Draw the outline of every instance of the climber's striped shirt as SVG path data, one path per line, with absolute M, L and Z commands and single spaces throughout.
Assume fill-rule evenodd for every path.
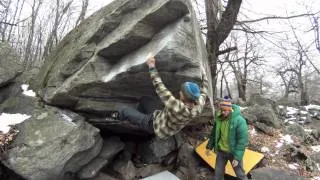
M 184 103 L 178 99 L 175 98 L 170 91 L 166 88 L 161 79 L 156 69 L 152 67 L 149 72 L 155 88 L 156 92 L 165 106 L 162 111 L 156 110 L 153 115 L 154 116 L 153 127 L 156 135 L 161 138 L 165 138 L 173 135 L 179 132 L 183 128 L 195 117 L 199 115 L 202 111 L 206 100 L 208 88 L 208 82 L 206 74 L 202 71 L 202 84 L 200 87 L 200 93 L 201 93 L 198 104 L 191 109 L 184 105 Z

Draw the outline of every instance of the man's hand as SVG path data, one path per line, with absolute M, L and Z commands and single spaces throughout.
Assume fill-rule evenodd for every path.
M 207 155 L 205 156 L 210 156 L 211 155 L 210 152 L 211 150 L 210 149 L 206 149 L 205 154 Z
M 150 55 L 152 54 L 150 52 L 149 55 L 147 57 L 147 62 L 146 62 L 149 68 L 154 68 L 155 66 L 155 60 L 154 56 Z
M 235 167 L 239 165 L 239 161 L 234 159 L 232 162 L 232 166 Z

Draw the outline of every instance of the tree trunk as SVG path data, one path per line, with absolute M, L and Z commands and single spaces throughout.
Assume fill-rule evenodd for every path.
M 301 92 L 300 96 L 301 100 L 301 105 L 305 105 L 304 106 L 309 104 L 309 99 L 307 90 L 306 86 L 307 82 L 307 78 L 305 76 L 305 80 L 303 83 L 302 78 L 302 77 L 299 78 L 300 82 L 300 84 L 299 82 L 301 91 L 300 94 Z
M 20 0 L 18 0 L 16 6 L 16 7 L 13 18 L 11 22 L 14 23 L 15 23 L 16 20 L 19 7 Z M 11 38 L 12 31 L 13 27 L 11 26 L 8 33 L 7 41 L 9 42 Z
M 222 76 L 220 80 L 220 97 L 223 97 L 223 83 L 224 77 L 224 73 L 223 69 L 221 69 L 222 73 L 221 71 L 222 75 Z
M 221 44 L 227 37 L 231 31 L 236 21 L 237 16 L 242 2 L 242 0 L 229 0 L 226 8 L 222 15 L 220 22 L 218 22 L 218 17 L 217 17 L 219 10 L 220 6 L 219 5 L 218 0 L 205 0 L 205 5 L 207 21 L 207 30 L 206 45 L 208 56 L 209 61 L 212 74 L 213 96 L 216 97 L 217 72 L 217 53 Z
M 42 1 L 38 1 L 38 4 L 36 4 L 37 0 L 34 0 L 33 2 L 32 9 L 31 22 L 30 29 L 27 41 L 25 52 L 24 64 L 24 68 L 27 69 L 29 68 L 31 54 L 32 52 L 32 48 L 34 36 L 35 27 L 35 23 L 38 15 L 39 9 L 42 3 Z
M 61 0 L 56 0 L 55 18 L 55 20 L 51 31 L 48 37 L 45 47 L 44 46 L 43 59 L 44 59 L 48 56 L 55 46 L 57 43 L 58 45 L 59 39 L 57 34 L 58 30 L 59 25 L 60 27 L 61 21 L 63 17 L 67 12 L 71 5 L 72 1 L 68 2 L 67 5 L 64 6 L 62 12 L 59 11 L 60 7 Z
M 244 101 L 246 101 L 246 82 L 245 84 L 244 80 L 241 79 L 238 84 L 238 88 L 239 98 L 240 98 Z
M 227 80 L 226 77 L 227 76 L 224 76 L 224 80 L 226 85 L 226 87 L 228 94 L 229 98 L 232 99 L 231 91 Z
M 0 27 L 1 33 L 1 40 L 3 43 L 6 39 L 6 31 L 9 25 L 8 23 L 1 23 L 0 25 L 2 26 Z M 4 15 L 5 15 L 3 19 L 0 21 L 7 22 L 8 22 L 8 18 L 9 14 L 10 6 L 12 2 L 11 0 L 7 2 L 6 7 L 4 11 Z

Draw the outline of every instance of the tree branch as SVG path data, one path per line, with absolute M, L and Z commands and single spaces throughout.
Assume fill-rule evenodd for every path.
M 217 56 L 227 53 L 229 53 L 229 52 L 237 50 L 237 47 L 230 47 L 221 51 L 219 51 L 217 52 Z
M 316 14 L 315 12 L 315 14 L 311 14 L 307 13 L 308 14 L 302 14 L 291 16 L 284 16 L 286 17 L 280 16 L 270 16 L 257 19 L 252 20 L 238 21 L 236 23 L 237 25 L 247 23 L 253 23 L 266 20 L 282 19 L 290 19 L 302 17 L 307 16 L 312 16 Z
M 229 0 L 226 8 L 222 15 L 221 21 L 220 21 L 216 30 L 217 47 L 225 40 L 231 31 L 236 21 L 237 17 L 242 1 L 243 0 Z
M 295 37 L 298 44 L 298 45 L 304 54 L 306 58 L 310 63 L 315 70 L 316 70 L 318 74 L 320 74 L 320 70 L 316 67 L 309 57 L 305 50 L 304 49 L 297 36 L 295 31 L 294 30 L 292 23 L 289 21 L 290 26 Z
M 12 26 L 17 26 L 17 24 L 10 23 L 2 21 L 0 21 L 0 24 L 4 24 Z
M 235 28 L 232 30 L 238 31 L 242 31 L 246 33 L 254 34 L 267 33 L 267 31 L 258 31 L 246 29 Z

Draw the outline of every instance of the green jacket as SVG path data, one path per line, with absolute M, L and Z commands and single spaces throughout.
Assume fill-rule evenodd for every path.
M 248 144 L 248 129 L 246 121 L 241 115 L 240 112 L 240 107 L 236 105 L 233 104 L 232 107 L 233 111 L 229 120 L 229 128 L 228 141 L 230 152 L 234 157 L 237 160 L 242 160 L 245 149 Z M 215 148 L 215 152 L 216 151 L 220 137 L 220 133 L 221 121 L 220 114 L 219 112 L 216 116 L 210 137 L 207 145 L 206 148 L 209 149 Z

